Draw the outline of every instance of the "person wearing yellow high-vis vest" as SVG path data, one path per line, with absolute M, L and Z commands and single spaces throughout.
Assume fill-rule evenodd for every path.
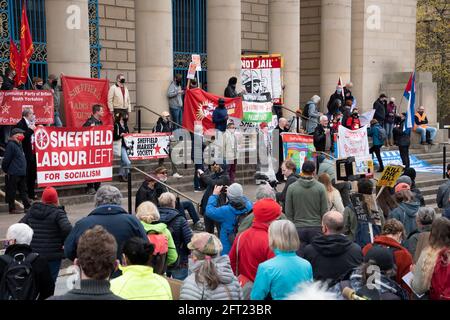
M 415 115 L 415 120 L 414 131 L 420 134 L 421 134 L 421 144 L 426 145 L 424 144 L 429 144 L 434 145 L 434 140 L 437 133 L 437 129 L 433 127 L 428 126 L 428 120 L 426 115 L 424 111 L 425 110 L 424 106 L 420 106 L 417 111 Z M 426 134 L 427 136 L 427 132 L 429 132 L 429 139 L 427 139 Z

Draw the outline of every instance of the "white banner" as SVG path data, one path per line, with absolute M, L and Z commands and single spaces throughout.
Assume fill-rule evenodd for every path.
M 169 157 L 170 137 L 171 133 L 142 133 L 140 134 L 128 134 L 124 136 L 125 143 L 127 147 L 127 153 L 130 160 L 139 160 L 152 159 L 165 158 Z
M 357 159 L 365 159 L 370 158 L 367 129 L 367 126 L 363 126 L 363 127 L 357 130 L 352 130 L 348 129 L 341 125 L 338 130 L 338 150 L 339 158 L 345 158 L 353 156 Z

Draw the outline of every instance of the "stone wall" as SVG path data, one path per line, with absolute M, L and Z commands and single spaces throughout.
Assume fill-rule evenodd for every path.
M 321 0 L 311 0 L 307 1 L 301 0 L 300 19 L 300 101 L 303 106 L 314 94 L 320 94 L 320 42 L 321 18 L 320 11 L 321 5 Z M 324 97 L 322 97 L 322 102 L 324 101 Z
M 241 30 L 242 52 L 245 54 L 253 54 L 268 53 L 269 48 L 268 23 L 269 18 L 268 15 L 268 8 L 269 10 L 268 0 L 241 0 L 241 13 L 242 19 Z
M 134 106 L 136 102 L 136 76 L 135 53 L 135 4 L 134 0 L 98 0 L 99 4 L 99 31 L 100 43 L 102 47 L 101 54 L 101 61 L 102 65 L 101 78 L 107 78 L 114 84 L 117 74 L 124 73 L 126 78 L 132 104 Z
M 383 75 L 396 72 L 410 72 L 414 69 L 415 61 L 416 4 L 418 0 L 354 0 L 352 6 L 352 81 L 354 85 L 353 92 L 363 110 L 371 110 L 373 102 L 380 94 Z M 370 19 L 376 12 L 368 10 L 370 6 L 375 9 L 379 8 L 381 20 L 379 29 L 373 27 Z

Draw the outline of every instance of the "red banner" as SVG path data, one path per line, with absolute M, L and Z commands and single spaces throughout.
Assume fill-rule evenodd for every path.
M 54 104 L 52 92 L 48 90 L 11 90 L 9 91 L 0 91 L 0 125 L 15 125 L 22 119 L 22 110 L 29 108 L 34 112 L 36 120 L 35 122 L 37 125 L 42 124 L 54 124 Z
M 29 25 L 27 16 L 26 1 L 23 1 L 22 6 L 21 24 L 20 35 L 20 43 L 21 49 L 20 53 L 21 59 L 21 65 L 20 74 L 18 74 L 18 84 L 25 84 L 27 81 L 29 64 L 34 51 L 34 47 L 32 39 L 31 32 Z
M 50 127 L 44 127 L 40 126 L 35 131 L 35 146 L 36 154 L 38 183 L 39 187 L 69 185 L 108 181 L 112 181 L 113 147 L 113 130 L 112 126 L 103 126 L 79 128 L 75 129 Z
M 240 97 L 236 98 L 226 98 L 218 96 L 212 94 L 202 90 L 199 87 L 194 89 L 186 90 L 186 93 L 184 101 L 183 126 L 192 132 L 194 129 L 194 121 L 201 121 L 203 125 L 204 130 L 213 129 L 215 128 L 214 124 L 212 121 L 212 116 L 213 112 L 218 105 L 218 101 L 221 97 L 225 100 L 225 106 L 228 112 L 228 116 L 241 119 L 243 118 L 242 100 Z
M 12 36 L 10 39 L 10 68 L 14 70 L 15 70 L 16 74 L 15 81 L 15 85 L 18 86 L 19 74 L 20 76 L 21 68 L 21 57 L 15 43 L 12 39 Z
M 65 113 L 67 127 L 72 128 L 80 128 L 92 114 L 92 106 L 98 104 L 103 106 L 104 115 L 101 119 L 104 125 L 113 125 L 113 120 L 107 104 L 109 85 L 109 81 L 105 79 L 81 78 L 77 77 L 61 76 L 64 97 Z

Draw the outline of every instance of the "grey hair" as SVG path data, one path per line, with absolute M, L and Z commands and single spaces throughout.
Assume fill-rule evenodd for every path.
M 27 117 L 34 112 L 30 109 L 29 108 L 25 108 L 22 112 L 22 117 L 26 118 Z
M 271 223 L 269 227 L 269 247 L 273 250 L 277 249 L 281 251 L 285 251 L 289 252 L 298 250 L 300 246 L 300 242 L 296 227 L 291 221 L 287 220 L 278 220 Z
M 320 121 L 325 120 L 326 120 L 328 121 L 328 117 L 326 115 L 322 115 L 321 117 L 320 115 Z
M 331 234 L 341 234 L 344 228 L 344 215 L 337 211 L 330 211 L 326 213 L 325 213 L 322 218 L 322 223 L 327 227 Z
M 435 216 L 435 211 L 433 208 L 429 207 L 420 207 L 417 214 L 417 218 L 419 222 L 423 225 L 430 225 L 433 223 Z
M 97 207 L 103 205 L 121 205 L 122 197 L 122 195 L 119 189 L 114 186 L 108 185 L 106 185 L 99 188 L 95 196 L 95 206 Z
M 169 192 L 164 192 L 166 193 L 162 193 L 158 199 L 158 200 L 160 207 L 164 207 L 175 208 L 176 204 L 176 196 Z
M 311 99 L 312 102 L 316 104 L 317 104 L 319 103 L 321 99 L 320 96 L 316 95 L 314 95 Z
M 17 244 L 23 244 L 30 245 L 33 237 L 34 231 L 27 224 L 21 223 L 17 223 L 12 225 L 8 228 L 6 238 L 9 240 L 15 240 L 16 245 Z
M 269 198 L 275 200 L 276 200 L 276 195 L 272 187 L 271 187 L 267 184 L 261 184 L 256 190 L 256 200 L 260 200 L 262 199 Z

